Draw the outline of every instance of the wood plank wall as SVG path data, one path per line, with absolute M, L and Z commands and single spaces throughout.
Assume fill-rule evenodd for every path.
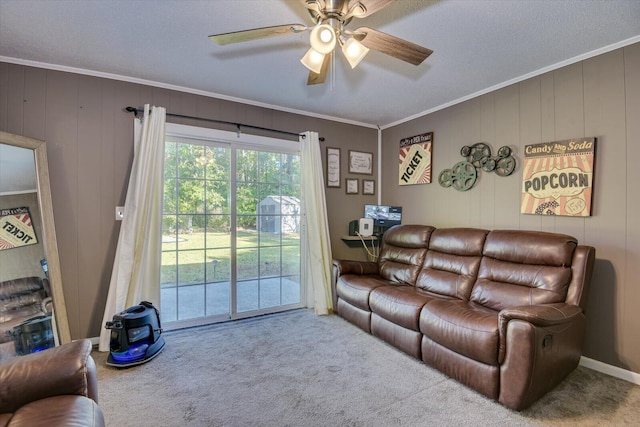
M 640 44 L 635 44 L 516 84 L 383 131 L 382 162 L 382 182 L 376 182 L 376 193 L 381 191 L 383 203 L 403 205 L 405 222 L 426 223 L 438 226 L 471 226 L 487 228 L 517 228 L 568 233 L 597 248 L 597 260 L 589 302 L 585 356 L 640 373 L 640 316 L 635 315 L 640 299 L 640 225 L 635 218 L 640 210 L 640 169 L 634 165 L 640 154 Z M 54 208 L 65 292 L 73 339 L 99 335 L 119 226 L 114 220 L 114 207 L 123 204 L 132 156 L 132 119 L 122 108 L 146 103 L 165 106 L 169 112 L 234 121 L 291 131 L 316 130 L 326 139 L 321 148 L 328 146 L 342 149 L 342 187 L 326 189 L 333 255 L 337 258 L 365 259 L 361 250 L 347 248 L 339 237 L 347 233 L 348 220 L 361 217 L 364 203 L 376 203 L 377 196 L 345 195 L 344 178 L 363 178 L 347 174 L 346 158 L 350 149 L 374 152 L 374 180 L 377 176 L 377 130 L 148 86 L 0 62 L 0 130 L 47 140 Z M 473 189 L 463 194 L 437 185 L 437 173 L 461 160 L 460 147 L 484 140 L 495 150 L 502 145 L 511 145 L 520 161 L 524 145 L 583 136 L 598 136 L 593 213 L 592 218 L 550 218 L 519 214 L 521 168 L 505 179 L 484 172 Z M 397 185 L 397 151 L 400 138 L 434 130 L 433 184 L 401 187 Z M 203 122 L 181 120 L 185 124 L 208 126 Z
M 115 221 L 115 207 L 124 204 L 133 153 L 133 115 L 124 111 L 127 106 L 141 107 L 145 103 L 167 107 L 167 112 L 241 123 L 293 132 L 316 131 L 325 139 L 321 146 L 324 164 L 327 146 L 342 148 L 342 180 L 347 176 L 346 157 L 349 149 L 371 152 L 377 151 L 377 129 L 343 123 L 171 90 L 96 77 L 0 62 L 0 130 L 44 140 L 47 146 L 53 203 L 65 296 L 73 339 L 99 336 L 120 224 Z M 375 203 L 376 196 L 347 196 L 343 186 L 326 190 L 333 255 L 339 258 L 364 258 L 364 254 L 357 250 L 348 248 L 339 238 L 347 233 L 349 220 L 361 217 L 364 203 Z M 170 122 L 207 127 L 216 126 L 202 121 L 167 119 Z M 262 132 L 257 134 L 277 138 L 282 135 Z M 232 131 L 237 129 L 219 126 L 216 128 Z
M 637 313 L 640 299 L 640 223 L 637 219 L 640 208 L 640 167 L 640 44 L 634 44 L 527 80 L 383 131 L 382 195 L 384 203 L 403 206 L 407 222 L 431 224 L 438 227 L 459 226 L 526 229 L 565 233 L 577 237 L 580 242 L 596 247 L 597 257 L 587 312 L 588 323 L 584 355 L 640 374 L 640 317 Z M 519 166 L 512 176 L 506 178 L 483 172 L 474 187 L 465 193 L 437 184 L 438 173 L 464 159 L 459 154 L 462 146 L 480 142 L 487 142 L 495 150 L 508 144 L 522 162 L 524 145 L 591 136 L 598 137 L 592 217 L 578 218 L 523 215 L 519 213 L 522 171 Z M 397 186 L 397 160 L 399 139 L 434 130 L 432 185 Z

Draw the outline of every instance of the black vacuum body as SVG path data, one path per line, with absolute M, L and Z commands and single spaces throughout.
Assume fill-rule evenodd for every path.
M 147 362 L 155 357 L 164 348 L 165 342 L 161 335 L 162 331 L 159 312 L 150 302 L 142 301 L 139 305 L 133 306 L 113 316 L 112 321 L 106 322 L 105 327 L 111 330 L 110 341 L 110 352 L 106 363 L 111 366 L 122 367 L 134 366 Z

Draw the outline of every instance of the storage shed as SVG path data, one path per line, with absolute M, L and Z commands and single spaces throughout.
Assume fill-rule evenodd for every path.
M 298 233 L 300 230 L 300 202 L 297 197 L 287 196 L 268 196 L 259 202 L 257 208 L 258 215 L 256 223 L 258 224 L 258 231 L 262 232 L 283 233 Z

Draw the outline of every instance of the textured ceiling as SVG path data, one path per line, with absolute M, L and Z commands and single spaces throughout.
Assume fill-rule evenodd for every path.
M 298 62 L 308 48 L 308 32 L 218 47 L 207 35 L 253 28 L 294 23 L 312 25 L 306 10 L 298 0 L 152 0 L 0 0 L 0 60 L 113 77 L 174 88 L 355 123 L 384 127 L 526 76 L 640 40 L 640 0 L 519 0 L 448 0 L 436 1 L 400 0 L 367 18 L 355 20 L 348 27 L 352 29 L 366 25 L 432 49 L 434 53 L 418 68 L 372 50 L 355 70 L 351 70 L 339 51 L 325 85 L 306 86 L 307 70 Z

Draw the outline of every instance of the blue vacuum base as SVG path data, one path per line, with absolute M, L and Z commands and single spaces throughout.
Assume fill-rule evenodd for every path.
M 163 338 L 159 337 L 155 343 L 151 345 L 143 344 L 145 345 L 130 348 L 129 351 L 120 353 L 114 352 L 110 352 L 107 359 L 106 365 L 123 368 L 135 366 L 145 363 L 155 358 L 164 348 L 165 343 Z

